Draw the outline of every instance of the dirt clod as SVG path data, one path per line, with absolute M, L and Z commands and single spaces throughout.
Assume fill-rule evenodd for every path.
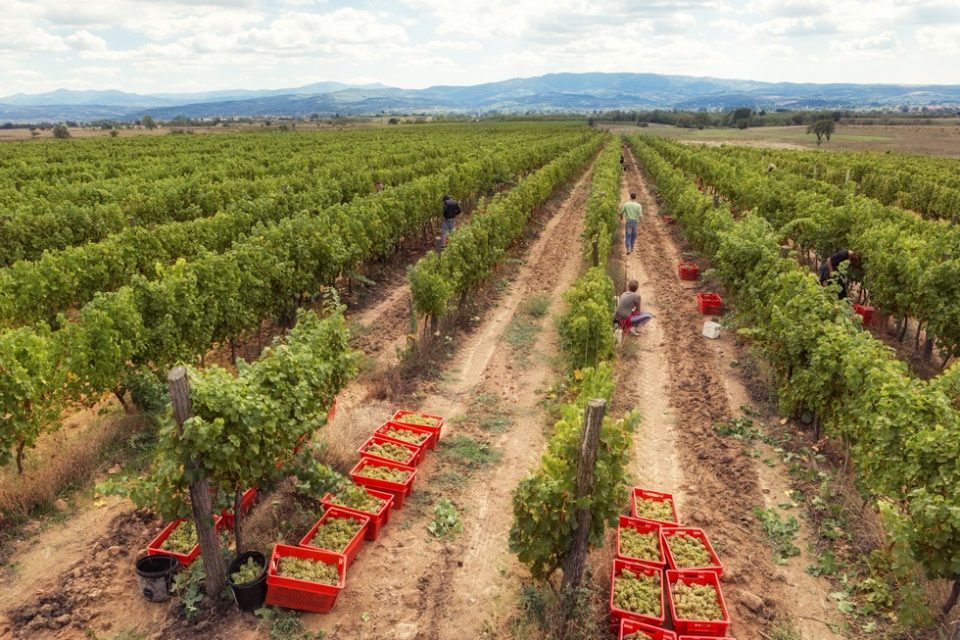
M 763 609 L 765 605 L 763 599 L 752 592 L 744 590 L 740 592 L 739 602 L 755 613 L 760 613 Z

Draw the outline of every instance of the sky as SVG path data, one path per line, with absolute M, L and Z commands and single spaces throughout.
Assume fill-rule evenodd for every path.
M 554 72 L 644 72 L 772 81 L 817 82 L 960 83 L 960 0 L 403 0 L 396 2 L 325 0 L 0 0 L 0 96 L 67 89 L 116 89 L 140 93 L 295 87 L 313 82 L 381 83 L 409 89 L 441 84 L 467 85 Z

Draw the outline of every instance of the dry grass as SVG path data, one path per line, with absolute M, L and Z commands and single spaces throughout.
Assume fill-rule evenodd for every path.
M 348 411 L 338 411 L 333 422 L 319 432 L 318 442 L 323 446 L 322 461 L 344 475 L 356 464 L 358 457 L 358 449 L 371 435 L 375 429 L 392 416 L 396 408 L 387 402 L 367 400 L 358 406 L 351 407 Z
M 87 419 L 41 438 L 36 447 L 27 453 L 23 475 L 18 475 L 14 464 L 0 470 L 0 517 L 15 520 L 51 504 L 63 490 L 83 485 L 91 479 L 100 467 L 113 461 L 103 460 L 103 452 L 121 439 L 146 428 L 149 424 L 143 416 L 129 416 L 111 411 L 105 415 L 89 417 L 91 412 L 85 412 Z

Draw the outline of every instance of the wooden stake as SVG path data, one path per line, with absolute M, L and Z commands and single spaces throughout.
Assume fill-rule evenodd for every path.
M 584 412 L 584 427 L 579 459 L 577 465 L 577 479 L 575 496 L 578 503 L 592 495 L 594 487 L 594 470 L 606 403 L 605 399 L 594 399 L 589 402 Z M 568 594 L 581 585 L 586 564 L 589 542 L 591 518 L 591 511 L 589 507 L 578 507 L 576 514 L 576 523 L 573 534 L 572 545 L 564 559 L 563 570 L 562 593 Z
M 226 571 L 219 547 L 219 541 L 213 526 L 211 497 L 208 478 L 200 471 L 197 461 L 191 460 L 190 465 L 193 479 L 190 484 L 190 500 L 205 570 L 205 592 L 211 596 L 220 594 L 226 586 Z M 167 379 L 174 415 L 178 428 L 178 435 L 182 436 L 184 423 L 192 416 L 192 405 L 186 368 L 182 367 L 173 368 L 169 373 Z

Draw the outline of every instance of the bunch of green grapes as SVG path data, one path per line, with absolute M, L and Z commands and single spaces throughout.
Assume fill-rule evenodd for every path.
M 419 445 L 425 442 L 430 437 L 430 433 L 419 433 L 407 430 L 390 427 L 382 434 L 387 437 Z
M 241 585 L 252 581 L 259 577 L 264 568 L 250 556 L 239 568 L 231 574 L 230 579 L 234 585 Z
M 661 588 L 658 578 L 659 574 L 650 576 L 635 573 L 625 568 L 614 580 L 614 605 L 620 609 L 647 616 L 657 617 L 661 616 Z
M 336 585 L 339 581 L 339 575 L 337 565 L 305 558 L 289 557 L 280 557 L 276 574 L 283 576 L 321 584 Z
M 661 561 L 658 529 L 647 533 L 640 533 L 632 528 L 624 528 L 620 530 L 620 550 L 623 555 L 641 560 L 654 561 Z
M 636 632 L 625 636 L 624 635 L 624 640 L 650 640 L 651 637 L 645 633 L 640 632 Z
M 361 476 L 369 478 L 382 480 L 397 483 L 402 483 L 407 480 L 411 472 L 372 464 L 368 464 L 355 473 Z
M 403 446 L 397 444 L 386 442 L 381 443 L 374 443 L 366 448 L 366 452 L 379 457 L 399 462 L 403 462 L 407 460 L 411 457 L 411 451 Z
M 702 541 L 695 537 L 687 535 L 673 535 L 666 538 L 675 563 L 678 568 L 695 568 L 708 567 L 713 564 L 710 555 Z
M 677 583 L 671 585 L 671 591 L 674 607 L 677 615 L 680 619 L 708 621 L 722 620 L 723 616 L 715 587 L 711 585 L 686 584 L 678 579 Z
M 665 522 L 674 522 L 673 506 L 672 500 L 668 499 L 661 501 L 648 500 L 638 498 L 636 501 L 636 517 Z
M 191 553 L 194 547 L 198 544 L 198 540 L 195 528 L 195 523 L 191 520 L 186 520 L 174 529 L 162 544 L 161 549 L 168 551 L 186 555 Z
M 344 551 L 350 542 L 363 525 L 361 521 L 347 517 L 330 517 L 317 529 L 314 536 L 308 543 L 309 545 L 340 553 Z
M 426 426 L 435 427 L 439 422 L 439 420 L 435 418 L 431 418 L 420 414 L 408 414 L 399 419 L 400 421 L 409 424 L 420 426 Z
M 337 494 L 332 497 L 331 501 L 335 504 L 347 507 L 369 513 L 378 513 L 383 504 L 384 500 L 372 495 L 359 485 L 352 484 L 342 488 Z

